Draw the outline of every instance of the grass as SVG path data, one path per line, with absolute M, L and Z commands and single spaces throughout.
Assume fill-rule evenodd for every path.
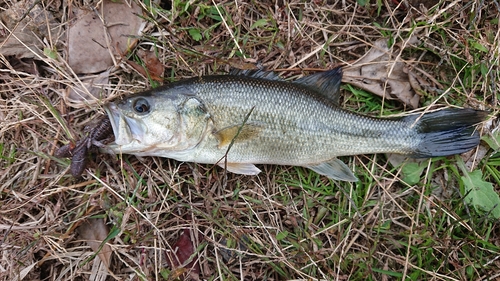
M 231 67 L 247 68 L 257 63 L 288 77 L 351 63 L 367 52 L 376 40 L 384 38 L 397 45 L 415 34 L 422 42 L 415 48 L 407 48 L 398 54 L 426 83 L 419 102 L 422 110 L 435 105 L 481 108 L 492 112 L 481 132 L 486 140 L 478 150 L 459 157 L 443 157 L 416 162 L 395 159 L 388 155 L 363 155 L 342 158 L 360 179 L 357 183 L 335 182 L 301 167 L 261 165 L 262 173 L 256 177 L 226 174 L 219 167 L 178 162 L 161 158 L 105 155 L 94 156 L 88 169 L 79 180 L 68 175 L 69 162 L 51 157 L 58 147 L 82 136 L 85 126 L 103 112 L 100 105 L 107 100 L 144 89 L 158 82 L 141 75 L 121 59 L 105 87 L 112 93 L 108 99 L 74 108 L 65 101 L 65 88 L 79 87 L 79 81 L 64 62 L 62 29 L 45 36 L 50 56 L 20 60 L 0 54 L 0 214 L 0 280 L 172 280 L 185 278 L 183 270 L 170 267 L 165 257 L 185 228 L 192 231 L 200 272 L 190 277 L 211 280 L 297 280 L 314 279 L 337 280 L 494 280 L 500 276 L 500 225 L 488 213 L 469 204 L 460 163 L 482 173 L 481 180 L 491 184 L 497 194 L 500 188 L 500 157 L 496 143 L 498 124 L 499 57 L 498 30 L 500 10 L 498 1 L 421 1 L 436 3 L 424 12 L 418 7 L 406 7 L 408 0 L 396 7 L 396 1 L 353 1 L 223 2 L 216 6 L 213 1 L 173 1 L 149 6 L 147 1 L 141 2 L 148 25 L 135 46 L 124 57 L 139 61 L 135 51 L 142 49 L 154 50 L 165 69 L 164 79 L 169 82 L 188 77 L 228 72 Z M 341 107 L 372 116 L 386 116 L 410 111 L 401 102 L 380 97 L 343 83 Z M 93 250 L 77 235 L 80 224 L 95 218 L 104 218 L 112 234 L 113 257 L 108 270 L 100 266 Z M 66 18 L 56 4 L 40 5 L 64 23 Z M 0 8 L 6 11 L 16 1 L 5 1 Z

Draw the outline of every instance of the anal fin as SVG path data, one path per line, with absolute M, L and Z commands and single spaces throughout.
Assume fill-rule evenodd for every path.
M 304 166 L 314 171 L 319 174 L 324 175 L 332 179 L 337 180 L 352 182 L 359 181 L 354 175 L 348 166 L 340 160 L 335 158 L 330 161 L 314 165 Z

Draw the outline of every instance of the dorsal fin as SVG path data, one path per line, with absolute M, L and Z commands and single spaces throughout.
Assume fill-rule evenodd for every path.
M 300 84 L 308 87 L 314 90 L 323 96 L 334 102 L 338 104 L 340 96 L 339 91 L 342 78 L 342 71 L 341 67 L 339 67 L 334 69 L 324 72 L 314 74 L 300 78 L 294 81 L 294 83 Z
M 244 76 L 269 80 L 273 80 L 282 81 L 284 80 L 276 73 L 272 71 L 268 71 L 261 69 L 232 69 L 229 74 L 231 75 Z

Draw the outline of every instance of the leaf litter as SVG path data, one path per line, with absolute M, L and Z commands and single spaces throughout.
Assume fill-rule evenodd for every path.
M 142 9 L 134 2 L 118 2 L 106 0 L 96 9 L 90 6 L 77 7 L 73 5 L 70 8 L 70 24 L 68 29 L 67 48 L 68 64 L 73 72 L 81 76 L 82 84 L 69 87 L 66 96 L 66 102 L 75 107 L 85 106 L 90 101 L 101 100 L 107 97 L 107 92 L 102 85 L 108 83 L 110 68 L 118 67 L 119 60 L 135 46 L 141 31 L 145 25 L 141 17 Z
M 14 56 L 19 59 L 24 58 L 33 58 L 42 55 L 42 50 L 44 46 L 42 39 L 52 33 L 55 34 L 58 27 L 58 23 L 52 13 L 48 12 L 44 5 L 35 0 L 25 0 L 21 1 L 17 1 L 7 9 L 0 12 L 0 53 L 5 56 Z
M 420 98 L 418 92 L 420 88 L 417 75 L 412 71 L 410 66 L 401 59 L 400 53 L 404 47 L 396 45 L 389 47 L 387 39 L 381 39 L 374 42 L 372 48 L 363 56 L 349 66 L 343 68 L 343 82 L 353 85 L 387 99 L 397 99 L 413 109 L 418 107 Z M 414 35 L 408 40 L 407 45 L 413 45 L 420 43 Z
M 182 276 L 185 280 L 189 275 L 189 279 L 195 280 L 199 280 L 200 269 L 197 256 L 195 253 L 196 246 L 193 242 L 194 238 L 191 234 L 191 229 L 182 229 L 180 233 L 179 237 L 172 247 L 171 247 L 173 251 L 168 251 L 166 255 L 167 255 L 167 262 L 172 270 L 169 277 L 169 280 L 174 280 Z
M 232 176 L 222 186 L 218 170 L 201 165 L 184 164 L 162 159 L 125 157 L 110 164 L 101 161 L 76 180 L 63 174 L 66 166 L 56 163 L 46 155 L 61 137 L 61 127 L 47 110 L 36 101 L 41 92 L 77 130 L 94 117 L 98 107 L 89 110 L 89 103 L 79 103 L 77 110 L 68 109 L 61 86 L 80 87 L 80 82 L 68 77 L 60 65 L 61 49 L 51 48 L 47 54 L 54 60 L 47 60 L 39 73 L 19 73 L 17 69 L 2 69 L 0 86 L 1 146 L 0 194 L 2 201 L 0 228 L 4 235 L 1 246 L 3 258 L 0 262 L 0 280 L 6 275 L 25 280 L 68 280 L 89 279 L 91 269 L 86 264 L 75 262 L 81 255 L 81 244 L 56 236 L 68 230 L 66 222 L 75 223 L 90 205 L 99 216 L 125 203 L 133 212 L 120 224 L 124 232 L 112 242 L 118 244 L 113 255 L 120 263 L 112 263 L 110 270 L 125 280 L 141 278 L 162 279 L 157 273 L 167 268 L 164 251 L 177 241 L 178 226 L 193 224 L 208 236 L 241 230 L 260 242 L 244 250 L 250 258 L 227 264 L 217 244 L 196 256 L 204 278 L 233 280 L 332 279 L 347 280 L 392 278 L 394 274 L 424 279 L 466 279 L 465 272 L 473 268 L 470 278 L 487 279 L 500 268 L 492 244 L 499 239 L 495 223 L 486 235 L 475 223 L 478 215 L 464 216 L 464 208 L 448 213 L 448 204 L 455 209 L 457 198 L 443 202 L 436 201 L 431 213 L 419 212 L 413 190 L 400 183 L 398 177 L 386 174 L 384 157 L 354 157 L 351 163 L 369 176 L 364 178 L 367 186 L 342 186 L 361 199 L 359 209 L 363 214 L 359 221 L 352 220 L 352 207 L 334 184 L 314 174 L 296 174 L 300 169 L 265 166 L 263 175 L 253 178 Z M 353 56 L 337 46 L 352 46 L 353 41 L 371 42 L 380 35 L 368 22 L 383 21 L 385 16 L 393 22 L 385 30 L 404 33 L 408 25 L 398 21 L 404 11 L 391 9 L 392 1 L 384 2 L 381 7 L 368 3 L 363 7 L 347 0 L 348 5 L 292 1 L 286 6 L 241 2 L 235 8 L 230 1 L 219 6 L 233 32 L 232 36 L 220 27 L 207 32 L 199 43 L 189 39 L 188 30 L 193 27 L 203 30 L 215 23 L 203 16 L 203 5 L 181 0 L 185 6 L 164 8 L 157 15 L 144 8 L 145 13 L 160 24 L 151 29 L 166 36 L 150 35 L 163 56 L 158 58 L 175 79 L 228 71 L 221 59 L 239 62 L 233 42 L 244 42 L 241 47 L 250 60 L 284 69 L 297 62 L 297 69 L 316 69 L 360 58 L 359 51 Z M 443 60 L 448 62 L 469 55 L 461 53 L 460 41 L 452 51 L 433 30 L 445 26 L 451 40 L 469 35 L 455 32 L 468 24 L 467 11 L 458 1 L 441 1 L 436 9 L 446 11 L 448 15 L 433 17 L 433 26 L 423 26 L 443 51 Z M 120 93 L 139 91 L 148 81 L 137 76 L 129 64 L 119 64 L 119 68 L 109 67 L 113 80 L 106 87 Z M 488 102 L 489 90 L 480 89 L 485 83 L 480 76 L 475 85 L 466 85 L 451 97 L 478 96 L 478 107 Z M 448 248 L 444 253 L 438 250 L 427 256 L 419 256 L 423 245 L 411 237 L 427 237 L 432 249 Z M 454 190 L 460 179 L 450 173 L 441 177 Z M 496 9 L 490 3 L 488 7 L 475 6 L 482 18 Z M 62 37 L 44 36 L 51 46 L 59 46 Z M 446 262 L 450 256 L 457 257 L 452 266 L 428 266 Z M 196 50 L 204 47 L 218 50 L 201 56 Z M 466 243 L 455 237 L 480 237 L 488 237 Z M 497 67 L 493 62 L 490 74 L 492 78 L 498 78 Z M 254 22 L 268 18 L 264 31 Z M 322 219 L 314 219 L 320 208 L 327 211 Z M 465 81 L 458 71 L 451 70 L 461 84 Z M 327 198 L 311 191 L 324 188 Z M 52 259 L 36 267 L 41 256 Z M 253 26 L 259 36 L 253 36 L 247 29 Z M 277 240 L 273 233 L 289 233 Z M 118 59 L 131 58 L 126 54 L 117 54 Z M 198 175 L 196 184 L 191 182 L 194 172 Z M 415 84 L 410 75 L 409 82 L 414 91 Z M 429 261 L 424 265 L 417 263 L 423 258 Z M 492 84 L 498 88 L 498 79 L 492 79 Z M 103 201 L 107 192 L 116 192 Z M 299 222 L 292 225 L 286 222 L 291 219 Z M 482 214 L 492 209 L 479 208 Z M 392 51 L 391 60 L 399 53 Z M 366 257 L 366 249 L 370 249 L 370 257 Z M 62 30 L 68 22 L 61 22 Z M 311 53 L 310 49 L 324 52 Z M 365 170 L 364 164 L 373 165 Z
M 105 223 L 104 219 L 88 219 L 77 228 L 80 239 L 84 240 L 97 255 L 107 268 L 109 268 L 113 251 L 110 245 L 106 243 L 109 234 L 109 229 Z

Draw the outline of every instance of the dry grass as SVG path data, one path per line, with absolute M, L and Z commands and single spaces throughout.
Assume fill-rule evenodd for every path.
M 32 60 L 21 61 L 0 54 L 0 248 L 0 280 L 165 280 L 183 272 L 170 270 L 165 256 L 185 228 L 191 230 L 197 253 L 201 279 L 248 280 L 320 279 L 337 280 L 492 280 L 500 276 L 500 225 L 465 205 L 459 192 L 463 187 L 454 157 L 429 161 L 418 185 L 408 185 L 401 181 L 401 169 L 392 168 L 384 155 L 345 158 L 361 180 L 355 184 L 333 182 L 301 168 L 264 166 L 262 174 L 254 177 L 226 174 L 217 167 L 154 158 L 102 155 L 95 157 L 81 179 L 74 179 L 68 173 L 69 161 L 51 156 L 57 148 L 71 140 L 80 138 L 85 126 L 103 112 L 98 103 L 78 108 L 69 108 L 63 97 L 66 88 L 76 87 L 81 83 L 65 62 L 62 34 L 66 27 L 63 23 L 58 30 L 44 38 L 45 47 L 58 51 L 58 57 L 51 58 L 42 52 Z M 370 49 L 371 43 L 383 37 L 402 44 L 413 34 L 423 42 L 419 47 L 396 54 L 421 73 L 431 85 L 421 99 L 423 108 L 432 104 L 465 106 L 490 110 L 498 115 L 500 31 L 499 24 L 500 7 L 498 1 L 441 1 L 432 9 L 408 6 L 406 1 L 376 1 L 363 7 L 355 1 L 224 1 L 214 10 L 214 3 L 176 0 L 152 10 L 144 6 L 144 15 L 149 22 L 131 55 L 141 48 L 155 50 L 166 69 L 166 80 L 227 72 L 231 66 L 244 67 L 257 62 L 270 69 L 286 70 L 285 75 L 301 74 L 303 70 L 324 69 L 351 63 Z M 85 221 L 100 216 L 120 231 L 110 240 L 113 256 L 108 272 L 84 241 L 79 240 L 76 229 Z M 148 88 L 151 82 L 122 60 L 118 60 L 108 85 L 110 98 Z M 403 112 L 406 108 L 398 102 L 356 95 L 343 90 L 344 106 L 357 111 L 369 111 L 374 115 Z M 486 179 L 499 191 L 500 186 L 493 172 L 487 173 L 488 157 L 477 159 Z M 59 2 L 42 3 L 62 24 L 66 19 Z M 201 41 L 195 41 L 188 31 L 193 28 L 202 32 Z M 16 1 L 5 0 L 0 7 L 5 10 Z

